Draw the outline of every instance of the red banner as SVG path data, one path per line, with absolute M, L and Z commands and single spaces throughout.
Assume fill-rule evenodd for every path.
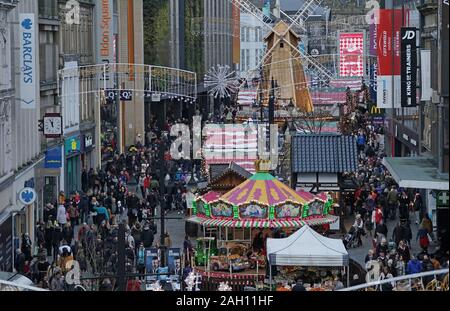
M 339 38 L 340 48 L 340 77 L 362 77 L 364 74 L 364 63 L 363 59 L 364 55 L 364 33 L 341 33 Z
M 400 47 L 402 20 L 403 15 L 405 20 L 407 16 L 407 11 L 402 12 L 401 9 L 392 10 L 388 9 L 380 9 L 379 22 L 377 29 L 377 36 L 378 42 L 377 46 L 378 68 L 378 75 L 382 76 L 389 75 L 400 75 Z M 394 42 L 392 47 L 392 35 L 394 32 Z M 394 20 L 392 19 L 394 14 Z

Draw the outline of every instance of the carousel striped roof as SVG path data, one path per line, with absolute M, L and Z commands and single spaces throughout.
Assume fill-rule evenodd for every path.
M 274 220 L 262 219 L 254 219 L 238 220 L 215 218 L 209 218 L 201 216 L 193 216 L 189 217 L 186 221 L 195 223 L 200 224 L 207 227 L 225 227 L 248 228 L 278 228 L 301 227 L 305 225 L 313 226 L 333 223 L 338 220 L 337 216 L 331 215 L 326 216 L 313 218 L 303 220 L 297 219 L 278 219 Z
M 305 191 L 297 191 L 296 193 L 300 196 L 307 202 L 313 202 L 316 198 L 317 197 L 313 194 L 309 192 Z
M 270 174 L 265 172 L 258 172 L 247 180 L 228 192 L 221 196 L 219 200 L 232 205 L 238 206 L 248 204 L 252 202 L 258 202 L 258 204 L 269 206 L 273 206 L 287 202 L 291 202 L 301 204 L 308 202 L 306 200 L 292 189 L 278 180 Z
M 210 191 L 200 197 L 198 197 L 206 203 L 209 203 L 213 201 L 215 201 L 220 197 L 221 193 L 213 191 Z

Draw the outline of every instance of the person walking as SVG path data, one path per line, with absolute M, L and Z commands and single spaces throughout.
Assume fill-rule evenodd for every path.
M 57 221 L 59 225 L 59 226 L 63 227 L 67 222 L 67 218 L 66 209 L 63 203 L 58 206 L 57 213 Z
M 53 260 L 56 261 L 58 257 L 58 253 L 60 245 L 61 242 L 63 238 L 62 229 L 57 223 L 55 226 L 55 229 L 52 234 L 52 238 L 53 256 Z
M 396 211 L 398 207 L 398 194 L 397 190 L 395 186 L 392 186 L 387 196 L 388 206 L 388 213 L 389 215 L 391 220 L 394 220 L 396 215 Z M 388 215 L 386 215 L 386 219 L 388 216 Z

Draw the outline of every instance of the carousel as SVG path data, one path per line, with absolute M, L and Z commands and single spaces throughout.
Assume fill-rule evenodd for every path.
M 338 217 L 333 215 L 331 197 L 326 194 L 313 195 L 307 192 L 296 192 L 262 168 L 261 161 L 256 164 L 257 172 L 245 181 L 224 194 L 212 191 L 200 196 L 195 197 L 192 205 L 193 213 L 186 221 L 198 224 L 202 227 L 203 237 L 198 239 L 194 263 L 199 271 L 205 273 L 220 273 L 223 278 L 226 272 L 230 277 L 245 274 L 264 278 L 266 273 L 265 268 L 265 242 L 267 238 L 281 238 L 286 237 L 305 225 L 316 228 L 336 222 Z

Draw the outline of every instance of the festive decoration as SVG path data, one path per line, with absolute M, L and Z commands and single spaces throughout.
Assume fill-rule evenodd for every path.
M 271 220 L 275 219 L 275 208 L 274 206 L 270 206 L 269 209 L 269 219 Z
M 230 67 L 227 65 L 223 66 L 218 64 L 217 67 L 213 67 L 205 74 L 204 81 L 204 85 L 206 89 L 210 88 L 208 93 L 216 98 L 220 97 L 221 98 L 230 97 L 230 95 L 236 92 L 238 87 L 238 84 L 235 77 L 235 71 L 230 71 Z
M 218 287 L 218 291 L 232 291 L 231 285 L 230 287 L 228 284 L 228 282 L 220 282 Z
M 207 217 L 211 217 L 211 209 L 209 204 L 205 204 L 205 214 Z
M 305 218 L 309 216 L 309 205 L 307 204 L 306 203 L 303 207 L 303 211 L 302 218 Z
M 239 209 L 238 207 L 234 205 L 233 208 L 233 215 L 234 219 L 239 219 Z
M 331 206 L 331 202 L 329 201 L 327 201 L 324 206 L 323 214 L 326 215 L 329 213 L 329 210 Z
M 194 200 L 192 203 L 193 213 L 193 215 L 196 215 L 197 213 L 197 208 L 196 203 Z

